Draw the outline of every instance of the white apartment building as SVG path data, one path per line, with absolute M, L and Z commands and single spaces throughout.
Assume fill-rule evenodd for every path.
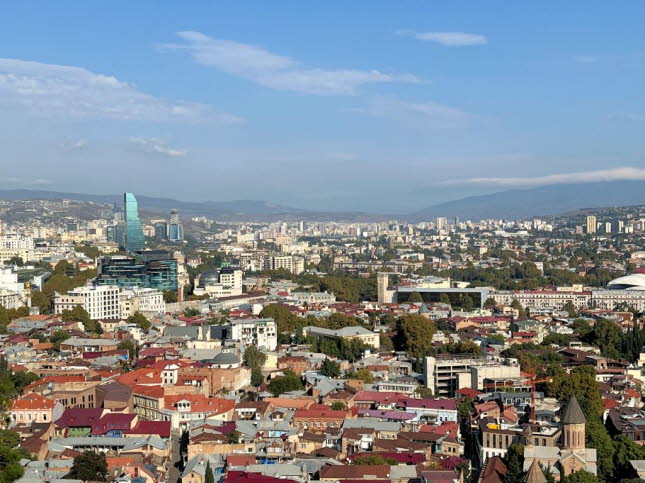
M 610 310 L 614 310 L 617 304 L 625 303 L 636 310 L 641 312 L 645 311 L 645 290 L 592 290 L 592 296 L 593 306 L 596 308 Z
M 21 295 L 17 292 L 4 289 L 0 288 L 0 305 L 7 309 L 15 309 L 21 307 L 23 304 Z
M 32 237 L 18 234 L 7 234 L 0 237 L 0 250 L 32 250 L 34 247 L 34 242 Z
M 150 288 L 134 288 L 130 289 L 122 289 L 120 296 L 120 302 L 121 318 L 126 318 L 132 315 L 136 312 L 157 314 L 165 312 L 166 308 L 162 292 L 158 290 Z
M 262 319 L 249 319 L 231 320 L 229 327 L 230 329 L 228 337 L 229 339 L 242 342 L 247 347 L 252 345 L 270 351 L 276 350 L 277 344 L 277 325 L 273 318 L 264 318 Z
M 274 270 L 285 269 L 296 275 L 302 274 L 305 268 L 304 263 L 304 258 L 299 256 L 285 255 L 274 255 L 265 258 L 263 264 L 263 268 L 267 270 Z
M 493 298 L 497 304 L 509 305 L 516 299 L 523 308 L 550 308 L 561 309 L 570 301 L 576 309 L 583 309 L 588 307 L 592 299 L 592 292 L 582 291 L 539 290 L 528 290 L 524 291 L 491 291 L 489 296 Z
M 81 305 L 93 320 L 104 319 L 113 319 L 121 317 L 120 295 L 120 291 L 119 287 L 105 285 L 107 286 L 86 286 L 77 288 L 70 291 L 66 294 L 61 294 L 55 293 L 54 300 L 54 314 L 60 314 L 66 310 L 71 310 L 76 306 Z
M 18 274 L 10 268 L 0 268 L 0 289 L 3 289 L 15 292 L 17 292 L 22 295 L 24 288 L 24 284 L 18 281 Z
M 218 298 L 223 297 L 238 296 L 243 294 L 243 271 L 238 268 L 230 268 L 226 267 L 218 270 L 205 272 L 199 275 L 196 281 L 196 286 L 194 290 L 194 295 L 207 295 Z

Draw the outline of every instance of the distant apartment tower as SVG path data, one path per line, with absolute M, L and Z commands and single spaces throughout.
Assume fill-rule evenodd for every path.
M 125 222 L 124 239 L 124 247 L 127 252 L 132 252 L 143 251 L 145 247 L 145 240 L 139 216 L 137 200 L 132 193 L 124 193 Z
M 392 303 L 394 294 L 394 291 L 388 290 L 389 286 L 389 274 L 380 272 L 377 275 L 377 301 L 380 303 Z
M 178 210 L 175 209 L 171 210 L 170 221 L 168 225 L 168 240 L 175 242 L 182 241 L 184 237 L 183 228 L 179 216 Z
M 296 275 L 300 274 L 305 271 L 304 258 L 299 256 L 285 255 L 274 255 L 265 258 L 263 264 L 263 268 L 267 270 L 277 270 L 284 269 Z
M 592 215 L 588 215 L 586 218 L 586 233 L 589 234 L 595 234 L 597 231 L 597 220 L 596 216 Z
M 444 231 L 448 230 L 448 219 L 445 217 L 438 217 L 437 216 L 435 225 L 437 231 Z

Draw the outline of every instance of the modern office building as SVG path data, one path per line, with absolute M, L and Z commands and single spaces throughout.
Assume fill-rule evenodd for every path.
M 152 288 L 163 291 L 176 291 L 178 286 L 178 272 L 177 261 L 173 258 L 172 253 L 164 250 L 141 251 L 128 256 L 107 256 L 99 259 L 98 274 L 94 282 L 98 286 L 109 285 L 127 288 Z
M 145 240 L 139 216 L 137 200 L 132 193 L 124 193 L 125 220 L 124 241 L 124 247 L 126 251 L 130 253 L 144 250 L 145 246 Z
M 184 237 L 183 228 L 179 217 L 178 210 L 174 209 L 171 210 L 170 221 L 168 225 L 168 240 L 173 242 L 177 242 L 182 241 Z

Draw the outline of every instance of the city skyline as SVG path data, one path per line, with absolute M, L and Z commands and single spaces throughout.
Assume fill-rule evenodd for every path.
M 324 7 L 251 2 L 252 16 L 242 5 L 205 4 L 188 8 L 145 2 L 129 5 L 127 17 L 118 6 L 77 5 L 65 2 L 33 9 L 25 3 L 6 6 L 1 25 L 0 96 L 4 175 L 0 188 L 36 188 L 85 193 L 91 165 L 101 167 L 101 181 L 93 192 L 132 192 L 194 201 L 256 199 L 308 209 L 404 213 L 439 202 L 518 187 L 645 178 L 640 142 L 645 106 L 641 93 L 645 47 L 638 22 L 645 10 L 640 2 L 625 2 L 620 10 L 600 1 L 534 5 L 431 3 L 399 8 L 388 2 L 349 5 L 327 2 Z M 32 20 L 29 25 L 16 21 L 26 15 Z

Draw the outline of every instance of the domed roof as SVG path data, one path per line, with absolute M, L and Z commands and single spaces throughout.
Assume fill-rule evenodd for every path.
M 239 364 L 240 362 L 239 358 L 235 354 L 226 352 L 221 352 L 212 359 L 212 363 L 218 365 L 230 365 Z
M 612 289 L 635 290 L 645 290 L 645 274 L 639 273 L 635 273 L 637 274 L 632 274 L 618 278 L 609 282 L 606 288 Z

